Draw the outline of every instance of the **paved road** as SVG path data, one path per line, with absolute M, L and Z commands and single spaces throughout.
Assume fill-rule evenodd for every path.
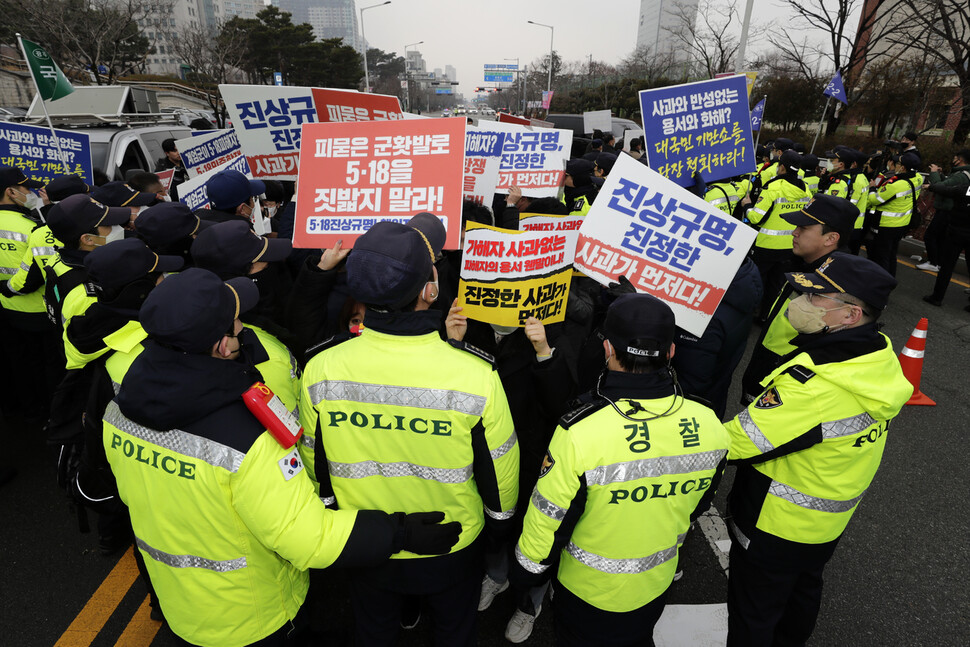
M 933 275 L 900 266 L 900 284 L 882 321 L 897 350 L 902 347 L 919 318 L 928 315 L 930 323 L 922 390 L 940 404 L 935 407 L 907 407 L 893 425 L 882 468 L 828 568 L 821 616 L 811 645 L 965 645 L 970 628 L 970 593 L 964 582 L 970 570 L 970 524 L 964 508 L 970 446 L 965 425 L 970 415 L 964 371 L 970 364 L 970 317 L 961 307 L 967 302 L 961 286 L 952 284 L 943 308 L 928 306 L 919 299 L 932 288 Z M 95 533 L 81 535 L 65 500 L 56 487 L 40 429 L 21 420 L 0 420 L 4 452 L 0 462 L 17 466 L 20 474 L 0 492 L 0 644 L 21 647 L 111 645 L 167 647 L 177 644 L 169 631 L 148 619 L 144 588 L 136 579 L 130 556 L 103 557 L 97 550 Z M 719 557 L 703 531 L 689 534 L 683 555 L 685 577 L 671 589 L 671 604 L 707 604 L 724 602 L 726 582 Z M 329 645 L 350 645 L 346 632 L 350 615 L 340 573 L 323 573 L 323 593 L 315 619 L 333 633 Z M 504 645 L 503 628 L 512 610 L 509 595 L 503 595 L 480 618 L 481 645 Z M 541 614 L 529 645 L 552 645 L 549 609 Z M 404 646 L 430 644 L 426 625 L 404 635 Z M 721 511 L 733 474 L 727 474 L 716 507 Z

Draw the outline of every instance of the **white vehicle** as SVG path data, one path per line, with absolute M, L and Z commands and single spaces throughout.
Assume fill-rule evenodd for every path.
M 495 110 L 490 107 L 486 107 L 482 109 L 482 114 L 486 116 L 495 116 L 496 113 Z
M 473 107 L 468 110 L 468 114 L 479 114 L 479 110 L 476 108 Z

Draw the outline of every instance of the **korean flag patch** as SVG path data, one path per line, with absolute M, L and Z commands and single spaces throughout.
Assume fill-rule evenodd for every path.
M 293 450 L 278 462 L 278 464 L 282 472 L 284 479 L 288 481 L 302 471 L 304 466 L 297 451 Z

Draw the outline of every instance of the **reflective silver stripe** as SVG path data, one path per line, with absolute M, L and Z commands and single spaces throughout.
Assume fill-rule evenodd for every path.
M 911 211 L 899 212 L 894 212 L 882 211 L 881 214 L 882 217 L 899 218 L 910 215 Z
M 760 209 L 756 207 L 753 207 L 752 210 L 753 211 L 762 215 L 765 215 L 766 211 Z
M 25 271 L 29 271 L 31 267 L 24 262 L 21 262 L 20 267 L 21 269 Z
M 140 425 L 126 418 L 121 412 L 116 402 L 112 400 L 105 411 L 104 420 L 121 431 L 171 451 L 198 459 L 214 467 L 222 468 L 233 473 L 237 472 L 245 456 L 242 452 L 217 442 L 176 429 L 168 431 L 156 431 Z
M 120 391 L 121 385 L 121 384 L 114 381 L 112 381 L 112 387 L 115 395 L 117 396 Z
M 904 346 L 900 353 L 908 357 L 920 359 L 924 357 L 925 351 L 921 350 L 914 350 Z
M 645 572 L 677 556 L 678 548 L 683 542 L 686 535 L 682 534 L 677 537 L 677 544 L 647 556 L 638 558 L 615 559 L 607 558 L 585 550 L 570 542 L 565 549 L 573 558 L 590 567 L 608 574 L 636 574 Z
M 14 268 L 0 267 L 0 274 L 6 274 L 13 275 L 17 273 L 18 269 L 19 268 Z
M 600 466 L 584 472 L 588 485 L 607 485 L 612 483 L 623 482 L 646 478 L 677 474 L 681 474 L 714 469 L 727 452 L 719 449 L 699 453 L 651 458 Z
M 55 254 L 57 250 L 53 247 L 41 246 L 31 248 L 31 252 L 33 256 L 51 256 Z
M 769 488 L 769 493 L 803 508 L 832 513 L 840 513 L 848 511 L 855 507 L 866 491 L 847 501 L 843 501 L 810 496 L 790 486 L 773 480 Z
M 763 228 L 760 228 L 758 233 L 771 236 L 778 236 L 793 235 L 794 230 L 775 230 Z
M 922 338 L 926 338 L 927 336 L 927 332 L 926 330 L 922 330 L 917 328 L 918 329 L 914 329 L 911 335 L 913 337 Z
M 567 513 L 567 509 L 561 507 L 547 499 L 539 493 L 536 487 L 531 497 L 531 503 L 543 514 L 557 522 L 561 522 Z
M 714 205 L 719 205 L 729 201 L 729 198 L 725 197 L 720 197 L 722 198 L 716 198 L 708 201 L 709 204 Z
M 320 497 L 320 499 L 326 506 L 332 505 L 336 503 L 336 497 L 334 496 L 329 496 L 325 497 Z
M 513 429 L 512 435 L 502 445 L 495 449 L 490 451 L 490 455 L 493 461 L 499 459 L 514 447 L 517 442 L 517 436 Z
M 28 236 L 22 233 L 13 231 L 5 230 L 0 230 L 0 238 L 22 242 L 27 242 Z
M 484 396 L 442 389 L 373 384 L 345 381 L 325 380 L 312 385 L 307 389 L 314 406 L 323 401 L 343 400 L 361 403 L 394 405 L 446 411 L 450 410 L 481 417 L 487 400 Z
M 729 527 L 742 547 L 747 550 L 750 544 L 750 540 L 740 529 L 733 520 L 731 517 L 726 520 Z
M 895 194 L 895 197 L 904 197 L 912 194 L 912 189 L 906 189 L 905 191 L 899 192 Z
M 483 506 L 485 512 L 490 518 L 501 521 L 502 520 L 506 520 L 510 518 L 514 515 L 515 511 L 515 507 L 507 511 L 499 512 L 495 512 L 490 509 L 487 506 Z
M 766 453 L 774 449 L 773 445 L 764 435 L 758 426 L 753 421 L 748 410 L 744 409 L 738 415 L 738 421 L 742 428 L 754 445 L 758 448 L 761 453 Z
M 311 451 L 315 451 L 315 438 L 313 434 L 310 434 L 305 431 L 300 438 L 300 443 L 305 447 Z
M 140 538 L 136 537 L 136 543 L 139 548 L 156 561 L 175 568 L 201 568 L 217 572 L 227 572 L 241 569 L 247 567 L 247 561 L 245 556 L 229 560 L 214 560 L 192 555 L 181 555 L 171 554 L 157 549 L 150 546 Z
M 374 461 L 366 461 L 355 463 L 340 463 L 328 460 L 329 471 L 331 475 L 339 478 L 360 479 L 372 476 L 395 477 L 404 477 L 409 476 L 431 481 L 435 481 L 445 484 L 455 484 L 467 482 L 473 476 L 473 466 L 469 465 L 462 468 L 438 468 L 419 465 L 405 462 L 389 463 L 381 463 Z
M 866 429 L 876 423 L 876 420 L 867 413 L 863 413 L 855 416 L 839 420 L 829 422 L 825 422 L 821 424 L 823 438 L 833 438 L 852 435 Z
M 515 548 L 515 557 L 520 566 L 531 573 L 536 574 L 540 574 L 549 568 L 549 565 L 542 565 L 531 560 L 523 554 L 517 544 Z

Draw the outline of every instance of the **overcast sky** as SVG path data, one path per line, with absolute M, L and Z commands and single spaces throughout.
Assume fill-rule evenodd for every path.
M 550 30 L 526 23 L 530 20 L 554 26 L 554 49 L 567 61 L 585 61 L 591 53 L 594 60 L 615 64 L 635 49 L 640 0 L 392 0 L 391 4 L 364 11 L 364 32 L 370 46 L 403 55 L 405 44 L 425 41 L 414 48 L 421 52 L 429 71 L 451 65 L 457 70 L 460 91 L 470 100 L 475 86 L 483 85 L 483 64 L 488 63 L 507 63 L 504 58 L 519 58 L 522 66 L 548 53 Z M 770 28 L 787 21 L 788 13 L 776 0 L 754 0 L 752 24 Z M 765 41 L 754 26 L 749 35 L 749 53 L 758 51 Z M 356 0 L 358 9 L 377 3 L 381 0 Z M 739 12 L 743 12 L 743 0 L 738 0 Z

